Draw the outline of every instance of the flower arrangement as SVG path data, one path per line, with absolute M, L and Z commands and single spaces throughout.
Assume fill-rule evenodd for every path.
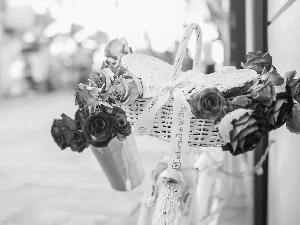
M 258 52 L 249 52 L 246 56 L 246 62 L 241 64 L 243 68 L 253 70 L 260 76 L 256 79 L 248 82 L 242 86 L 221 92 L 215 87 L 210 87 L 203 90 L 194 92 L 190 89 L 187 99 L 191 107 L 191 111 L 196 119 L 213 120 L 218 128 L 221 137 L 226 143 L 222 148 L 230 151 L 234 156 L 254 149 L 260 141 L 263 135 L 286 124 L 288 130 L 296 134 L 300 133 L 299 119 L 300 115 L 300 78 L 296 78 L 296 71 L 287 71 L 283 77 L 277 71 L 272 62 L 271 54 Z M 131 133 L 131 126 L 122 107 L 132 104 L 139 98 L 143 96 L 143 84 L 141 80 L 132 76 L 122 64 L 121 59 L 124 55 L 133 53 L 125 38 L 116 38 L 108 43 L 105 48 L 105 55 L 107 59 L 103 62 L 101 67 L 92 72 L 88 84 L 78 84 L 75 95 L 75 104 L 79 106 L 74 120 L 63 114 L 61 120 L 54 120 L 51 132 L 55 142 L 63 149 L 69 146 L 73 151 L 82 152 L 89 144 L 97 147 L 105 147 L 115 137 L 122 140 Z
M 116 38 L 108 43 L 105 48 L 105 54 L 107 58 L 102 64 L 101 68 L 92 72 L 88 84 L 78 84 L 75 95 L 75 104 L 79 107 L 75 114 L 75 120 L 62 113 L 62 119 L 54 119 L 51 131 L 52 136 L 59 147 L 63 149 L 70 147 L 72 151 L 81 152 L 90 145 L 101 148 L 106 147 L 111 140 L 116 137 L 121 141 L 131 134 L 131 125 L 127 120 L 125 112 L 122 108 L 122 104 L 128 104 L 134 101 L 139 95 L 137 85 L 129 75 L 125 73 L 125 68 L 120 65 L 120 60 L 123 55 L 128 54 L 132 52 L 128 45 L 127 41 L 123 38 L 120 39 Z
M 226 143 L 222 148 L 229 151 L 234 155 L 241 154 L 254 149 L 260 141 L 263 135 L 286 124 L 287 129 L 294 133 L 299 134 L 300 130 L 299 121 L 299 90 L 300 78 L 295 78 L 297 71 L 287 71 L 283 77 L 278 73 L 276 69 L 272 64 L 272 58 L 269 53 L 263 53 L 259 51 L 257 52 L 251 52 L 246 55 L 246 62 L 242 63 L 242 67 L 254 70 L 259 74 L 259 78 L 248 84 L 237 91 L 235 90 L 224 93 L 222 93 L 226 100 L 226 107 L 224 111 L 226 114 L 217 125 L 221 136 Z

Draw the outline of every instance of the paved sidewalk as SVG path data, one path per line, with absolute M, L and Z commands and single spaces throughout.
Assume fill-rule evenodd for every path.
M 120 224 L 124 225 L 135 224 L 139 209 L 145 183 L 131 192 L 119 192 L 113 190 L 92 152 L 88 149 L 79 154 L 68 149 L 61 151 L 51 138 L 50 129 L 54 118 L 59 118 L 62 112 L 72 117 L 77 109 L 74 103 L 74 96 L 72 92 L 66 92 L 28 98 L 24 97 L 13 99 L 0 99 L 0 195 L 0 225 L 115 225 Z M 138 137 L 137 141 L 147 176 L 149 175 L 156 161 L 167 154 L 167 143 L 150 137 Z M 231 211 L 225 215 L 232 215 Z
M 106 224 L 124 217 L 132 217 L 139 209 L 144 183 L 132 192 L 122 192 L 114 191 L 90 149 L 86 149 L 83 153 L 79 154 L 68 149 L 61 151 L 51 137 L 50 129 L 54 118 L 60 118 L 61 112 L 73 117 L 76 110 L 73 93 L 59 93 L 31 98 L 2 99 L 0 109 L 0 224 L 7 225 L 50 225 L 54 224 L 71 225 L 99 225 Z M 148 176 L 155 162 L 167 152 L 166 143 L 147 137 L 141 137 L 137 139 L 143 162 Z

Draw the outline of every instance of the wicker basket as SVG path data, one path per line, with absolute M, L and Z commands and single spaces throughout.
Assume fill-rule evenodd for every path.
M 225 91 L 235 87 L 241 87 L 248 82 L 253 80 L 259 76 L 255 71 L 247 69 L 238 70 L 234 68 L 225 69 L 221 72 L 205 75 L 200 72 L 200 68 L 202 45 L 202 41 L 201 28 L 196 24 L 191 24 L 187 29 L 183 36 L 182 40 L 179 46 L 174 65 L 174 67 L 160 60 L 150 56 L 138 54 L 128 54 L 122 58 L 122 64 L 126 67 L 128 72 L 137 80 L 140 81 L 143 87 L 143 98 L 140 98 L 125 108 L 128 118 L 134 127 L 141 114 L 148 105 L 153 97 L 159 95 L 162 85 L 170 81 L 174 82 L 179 79 L 183 81 L 193 80 L 192 85 L 182 88 L 187 99 L 192 92 L 202 90 L 208 87 L 216 87 L 221 91 Z M 203 120 L 192 117 L 190 121 L 190 131 L 188 144 L 191 146 L 221 146 L 225 143 L 220 136 L 216 126 L 212 120 Z M 155 118 L 152 129 L 149 135 L 159 138 L 166 141 L 170 141 L 171 135 L 172 118 L 173 110 L 173 97 L 171 94 L 170 97 L 157 112 Z M 188 42 L 193 31 L 196 31 L 196 52 L 192 71 L 181 72 L 182 63 L 184 58 Z

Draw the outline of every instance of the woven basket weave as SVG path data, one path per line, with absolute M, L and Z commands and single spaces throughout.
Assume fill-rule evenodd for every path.
M 134 127 L 140 115 L 152 97 L 159 93 L 161 86 L 169 81 L 173 81 L 182 76 L 187 80 L 199 77 L 196 86 L 183 88 L 186 96 L 190 96 L 191 92 L 199 91 L 209 87 L 216 87 L 221 91 L 225 91 L 235 87 L 241 87 L 248 82 L 253 80 L 259 76 L 255 71 L 247 69 L 238 70 L 234 69 L 225 70 L 221 72 L 204 75 L 199 72 L 200 68 L 202 45 L 202 41 L 201 28 L 196 24 L 191 24 L 187 29 L 183 36 L 182 40 L 179 46 L 174 65 L 173 67 L 167 63 L 150 56 L 138 54 L 128 54 L 122 58 L 122 64 L 126 67 L 128 72 L 136 79 L 140 81 L 143 87 L 143 97 L 138 99 L 132 104 L 125 107 L 128 119 Z M 189 146 L 221 146 L 225 144 L 212 120 L 203 120 L 192 117 L 190 123 Z M 173 104 L 172 94 L 168 101 L 160 108 L 156 114 L 155 121 L 150 135 L 166 141 L 170 141 L 171 135 Z M 184 57 L 189 39 L 194 30 L 196 33 L 196 51 L 195 58 L 193 62 L 193 71 L 189 71 L 185 73 L 181 71 L 182 62 Z

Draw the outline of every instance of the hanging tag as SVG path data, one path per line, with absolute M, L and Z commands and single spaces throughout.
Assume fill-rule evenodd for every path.
M 183 93 L 180 89 L 175 89 L 174 92 L 173 115 L 172 116 L 171 139 L 171 145 L 169 153 L 168 169 L 167 169 L 169 178 L 178 179 L 178 175 L 175 173 L 181 168 L 187 166 L 187 157 L 189 148 L 188 143 L 190 130 L 190 126 L 191 112 L 190 106 L 185 97 Z

